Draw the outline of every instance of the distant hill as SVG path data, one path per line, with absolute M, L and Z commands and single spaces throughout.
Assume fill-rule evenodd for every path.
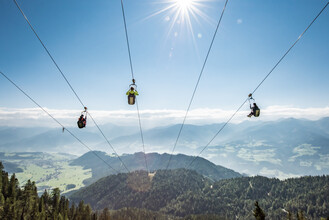
M 235 137 L 217 144 L 215 143 L 208 148 L 208 153 L 202 154 L 207 159 L 207 154 L 213 156 L 212 161 L 222 161 L 217 163 L 243 173 L 264 175 L 270 177 L 276 177 L 283 178 L 306 175 L 316 175 L 329 174 L 329 118 L 325 118 L 315 121 L 288 118 L 283 120 L 259 123 L 257 126 L 248 127 L 240 132 L 237 132 Z
M 21 167 L 20 169 L 18 164 L 4 161 L 3 163 L 2 163 L 5 168 L 5 171 L 9 173 L 19 173 L 23 172 L 23 170 Z
M 80 144 L 70 135 L 66 132 L 63 133 L 61 129 L 44 129 L 42 133 L 33 134 L 26 128 L 25 133 L 22 131 L 19 132 L 25 134 L 21 137 L 15 138 L 10 138 L 6 137 L 2 140 L 7 142 L 0 142 L 0 150 L 6 152 L 53 152 L 67 152 L 65 153 L 74 152 L 85 152 L 85 149 L 82 149 Z M 86 139 L 91 143 L 98 143 L 99 140 L 102 140 L 99 134 L 91 133 L 89 132 L 85 133 L 81 132 L 84 136 L 81 138 L 84 142 Z
M 110 209 L 119 209 L 125 207 L 129 207 L 144 208 L 155 211 L 159 210 L 164 207 L 180 195 L 182 195 L 187 191 L 197 191 L 202 189 L 208 181 L 202 176 L 193 171 L 180 169 L 178 170 L 163 171 L 165 170 L 158 171 L 151 181 L 146 171 L 136 171 L 129 174 L 123 173 L 102 178 L 88 187 L 82 189 L 70 196 L 70 199 L 74 201 L 84 200 L 84 202 L 89 204 L 96 210 L 107 207 Z
M 182 169 L 176 170 L 158 170 L 152 179 L 145 171 L 136 171 L 131 173 L 119 174 L 106 177 L 87 187 L 86 187 L 71 195 L 70 199 L 76 202 L 82 200 L 91 205 L 93 209 L 99 210 L 106 207 L 115 210 L 127 207 L 131 207 L 150 210 L 181 217 L 185 217 L 189 215 L 212 214 L 219 216 L 225 216 L 229 219 L 255 219 L 251 212 L 254 208 L 254 202 L 257 200 L 269 219 L 286 219 L 288 211 L 295 216 L 297 212 L 303 211 L 304 215 L 308 219 L 320 219 L 320 217 L 329 217 L 329 176 L 303 177 L 282 181 L 259 176 L 253 177 L 245 177 L 221 180 L 214 182 L 208 180 L 194 171 Z
M 89 152 L 74 160 L 69 165 L 76 166 L 81 166 L 85 169 L 92 169 L 92 178 L 85 181 L 87 185 L 105 176 L 116 173 L 115 171 L 110 169 L 106 164 L 94 155 L 95 153 L 104 160 L 108 163 L 115 169 L 121 172 L 127 172 L 117 157 L 112 156 L 108 155 L 105 152 L 95 151 L 93 152 Z M 203 158 L 197 158 L 193 165 L 192 163 L 191 169 L 196 171 L 200 174 L 212 180 L 217 180 L 230 178 L 241 177 L 242 175 L 234 171 L 221 166 L 216 165 L 207 160 Z M 145 164 L 144 153 L 140 153 L 130 154 L 126 154 L 121 156 L 122 161 L 124 162 L 130 171 L 141 170 L 146 170 Z M 154 171 L 166 168 L 170 155 L 168 154 L 148 153 L 150 154 L 146 154 L 147 163 L 148 163 L 149 170 Z M 173 155 L 170 165 L 170 169 L 184 168 L 191 162 L 194 157 L 181 154 L 177 155 Z
M 0 127 L 0 145 L 5 145 L 3 144 L 9 143 L 16 142 L 23 139 L 32 137 L 42 133 L 46 131 L 44 130 L 49 130 L 49 128 L 35 127 L 37 128 L 26 128 L 14 127 L 10 127 L 2 126 L 4 127 Z
M 202 157 L 207 159 L 212 162 L 237 171 L 243 173 L 254 175 L 258 174 L 270 177 L 277 177 L 281 179 L 292 177 L 307 175 L 316 175 L 329 174 L 329 118 L 325 118 L 315 121 L 300 119 L 288 118 L 275 121 L 261 122 L 254 118 L 239 124 L 229 124 L 202 154 Z M 176 153 L 180 153 L 190 155 L 197 154 L 202 150 L 204 146 L 214 135 L 223 124 L 212 124 L 210 125 L 185 125 L 176 148 Z M 147 150 L 158 151 L 162 150 L 174 145 L 174 141 L 179 129 L 179 125 L 160 127 L 144 131 L 145 146 Z M 118 152 L 128 149 L 135 151 L 140 151 L 141 145 L 139 134 L 136 134 L 118 137 L 110 141 L 116 148 Z M 107 145 L 103 143 L 98 145 L 99 149 Z
M 44 128 L 40 127 L 32 128 L 23 127 L 19 128 L 13 127 L 0 127 L 0 151 L 5 152 L 37 152 L 63 152 L 76 155 L 85 153 L 87 149 L 81 146 L 81 144 L 69 134 L 60 128 Z M 79 129 L 76 127 L 68 128 L 72 131 L 85 143 L 89 145 L 98 145 L 105 140 L 96 128 L 91 126 L 87 126 L 86 129 Z M 100 126 L 109 139 L 129 134 L 135 133 L 139 130 L 135 127 L 121 126 L 117 126 L 109 124 Z M 107 144 L 103 147 L 99 148 L 100 149 L 107 150 L 108 145 Z

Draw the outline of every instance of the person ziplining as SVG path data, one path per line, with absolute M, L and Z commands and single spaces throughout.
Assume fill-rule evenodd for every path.
M 128 98 L 128 103 L 129 105 L 133 105 L 135 104 L 136 96 L 139 95 L 136 89 L 137 87 L 137 85 L 135 83 L 135 79 L 132 80 L 133 82 L 134 83 L 129 85 L 130 89 L 126 92 L 126 94 Z
M 87 115 L 87 107 L 84 107 L 84 111 L 82 111 L 77 123 L 78 127 L 81 129 L 85 127 L 86 127 Z
M 250 116 L 259 117 L 260 113 L 260 109 L 259 108 L 255 102 L 255 99 L 253 98 L 251 92 L 248 96 L 249 98 L 249 102 L 251 111 L 249 115 L 246 116 L 248 117 L 252 117 Z M 253 102 L 253 106 L 251 105 L 250 100 L 254 101 Z

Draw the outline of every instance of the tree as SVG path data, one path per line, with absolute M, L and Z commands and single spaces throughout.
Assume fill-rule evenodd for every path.
M 2 171 L 2 193 L 5 199 L 8 197 L 8 193 L 9 183 L 8 173 L 4 171 Z
M 84 210 L 82 214 L 81 212 L 82 216 L 82 219 L 89 220 L 91 219 L 92 210 L 90 206 L 88 205 L 86 205 Z
M 102 220 L 109 220 L 110 218 L 110 216 L 108 208 L 107 208 L 103 209 L 103 210 L 102 214 L 101 214 L 99 219 Z
M 60 192 L 59 188 L 54 188 L 52 191 L 52 216 L 55 220 L 56 219 L 58 218 L 59 208 L 60 196 Z
M 253 214 L 256 219 L 257 220 L 265 220 L 265 216 L 266 216 L 262 209 L 259 207 L 258 201 L 256 201 L 254 205 L 255 205 L 255 210 L 254 208 Z
M 75 219 L 76 213 L 76 207 L 74 202 L 71 206 L 71 207 L 69 211 L 69 219 Z
M 19 219 L 24 220 L 29 219 L 42 220 L 46 219 L 59 220 L 89 220 L 93 217 L 96 220 L 97 216 L 93 214 L 90 206 L 81 201 L 77 210 L 74 204 L 69 208 L 69 200 L 62 196 L 60 196 L 60 190 L 57 188 L 53 189 L 51 195 L 45 190 L 44 194 L 39 198 L 35 182 L 28 181 L 21 190 L 18 181 L 14 173 L 9 180 L 8 173 L 4 171 L 2 163 L 0 161 L 0 174 L 1 178 L 0 189 L 0 219 L 9 220 L 14 220 Z
M 301 212 L 297 212 L 297 220 L 305 220 L 304 216 L 303 211 L 299 211 Z
M 2 195 L 2 188 L 3 174 L 4 171 L 3 170 L 4 168 L 2 163 L 0 160 L 0 195 Z
M 39 211 L 38 211 L 39 209 L 38 204 L 39 206 L 38 201 L 36 198 L 33 203 L 33 207 L 31 215 L 31 219 L 38 219 L 39 217 Z

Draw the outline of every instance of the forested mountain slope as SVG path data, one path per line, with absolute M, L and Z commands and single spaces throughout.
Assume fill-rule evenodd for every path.
M 101 178 L 115 173 L 115 171 L 110 169 L 98 158 L 93 154 L 95 153 L 110 164 L 113 168 L 122 172 L 127 172 L 119 159 L 115 157 L 108 155 L 104 152 L 96 151 L 93 152 L 89 152 L 74 160 L 69 165 L 76 166 L 81 166 L 85 169 L 92 169 L 92 178 L 85 181 L 87 185 Z M 199 157 L 191 166 L 191 169 L 194 170 L 208 178 L 213 180 L 217 180 L 230 178 L 241 177 L 242 175 L 232 170 L 215 164 L 203 158 Z M 121 156 L 122 160 L 130 171 L 146 169 L 145 164 L 144 153 L 141 152 L 133 154 L 126 154 Z M 165 169 L 168 163 L 170 156 L 169 154 L 148 153 L 146 156 L 148 166 L 151 171 L 155 171 L 161 169 Z M 194 157 L 181 154 L 173 155 L 170 164 L 169 169 L 174 169 L 183 168 L 187 167 Z
M 110 209 L 119 209 L 125 207 L 129 207 L 142 208 L 176 216 L 185 217 L 192 214 L 213 214 L 233 219 L 237 216 L 241 219 L 254 219 L 252 212 L 254 208 L 254 201 L 258 201 L 269 219 L 281 219 L 286 218 L 288 211 L 295 213 L 301 211 L 310 219 L 318 219 L 321 217 L 329 217 L 329 176 L 303 177 L 282 181 L 259 176 L 228 179 L 213 182 L 205 178 L 194 171 L 182 169 L 176 170 L 161 170 L 157 171 L 152 180 L 145 171 L 138 171 L 128 174 L 121 174 L 109 176 L 101 179 L 95 183 L 77 192 L 70 197 L 73 201 L 83 200 L 88 203 L 95 209 L 102 209 L 106 207 Z
M 25 184 L 20 186 L 15 174 L 10 176 L 4 169 L 2 162 L 0 160 L 0 219 L 3 220 L 29 219 L 38 220 L 50 219 L 63 220 L 125 220 L 129 219 L 152 220 L 165 220 L 169 219 L 174 220 L 182 219 L 184 218 L 177 217 L 160 212 L 134 208 L 124 208 L 117 210 L 110 210 L 106 208 L 103 210 L 93 211 L 90 206 L 81 201 L 75 204 L 69 201 L 65 196 L 61 196 L 59 188 L 54 188 L 48 191 L 46 189 L 43 194 L 39 196 L 37 192 L 38 190 L 35 183 L 28 180 Z M 209 220 L 209 215 L 202 215 L 198 216 L 189 216 L 184 219 L 188 219 Z M 222 220 L 224 219 L 217 216 L 210 216 L 214 219 Z

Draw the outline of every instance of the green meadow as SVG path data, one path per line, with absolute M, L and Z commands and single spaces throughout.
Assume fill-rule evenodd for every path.
M 92 177 L 91 169 L 84 169 L 80 166 L 73 166 L 69 165 L 70 161 L 75 158 L 73 155 L 64 154 L 48 153 L 11 153 L 9 154 L 3 154 L 0 159 L 1 161 L 5 161 L 17 164 L 17 167 L 23 169 L 23 172 L 16 173 L 16 176 L 21 186 L 25 184 L 29 180 L 36 182 L 38 189 L 38 193 L 42 193 L 45 189 L 49 189 L 58 187 L 62 193 L 68 193 L 72 191 L 77 190 L 86 185 L 82 182 L 85 180 Z

